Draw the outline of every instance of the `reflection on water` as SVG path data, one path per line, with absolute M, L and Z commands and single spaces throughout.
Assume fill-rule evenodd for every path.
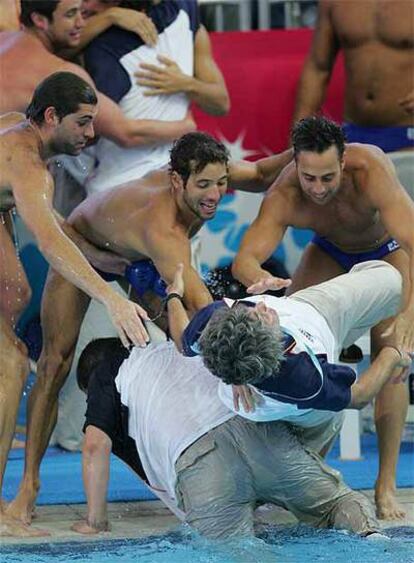
M 268 526 L 262 529 L 257 538 L 225 542 L 210 541 L 196 536 L 183 525 L 178 532 L 163 536 L 129 540 L 103 540 L 95 542 L 72 543 L 49 543 L 34 545 L 10 546 L 2 548 L 2 556 L 7 563 L 67 563 L 71 562 L 106 563 L 267 563 L 275 562 L 288 563 L 316 562 L 355 563 L 414 563 L 414 528 L 410 527 L 391 528 L 385 531 L 390 539 L 371 541 L 340 531 L 315 529 L 303 526 Z

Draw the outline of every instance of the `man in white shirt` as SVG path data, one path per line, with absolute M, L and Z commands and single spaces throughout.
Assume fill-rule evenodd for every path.
M 315 421 L 329 420 L 334 413 L 348 407 L 363 408 L 391 378 L 395 367 L 409 368 L 412 356 L 391 345 L 384 346 L 377 358 L 357 382 L 355 372 L 349 367 L 336 364 L 339 350 L 351 344 L 380 321 L 394 315 L 398 310 L 401 298 L 401 276 L 393 266 L 382 261 L 373 260 L 358 264 L 348 273 L 282 298 L 265 295 L 253 296 L 235 303 L 215 302 L 197 313 L 190 322 L 184 320 L 178 328 L 178 309 L 182 306 L 179 299 L 171 299 L 169 306 L 169 318 L 175 340 L 187 356 L 201 353 L 206 367 L 221 380 L 219 390 L 221 398 L 229 408 L 233 408 L 232 385 L 248 385 L 259 397 L 259 402 L 253 411 L 239 413 L 252 420 L 263 421 L 283 419 L 305 427 L 314 426 Z
M 317 453 L 332 441 L 339 430 L 342 417 L 336 413 L 336 423 L 322 424 L 313 433 L 297 432 L 295 427 L 281 421 L 257 424 L 238 416 L 224 405 L 218 395 L 219 380 L 207 371 L 200 357 L 189 358 L 181 356 L 172 342 L 152 344 L 144 350 L 133 349 L 131 355 L 111 338 L 91 342 L 81 356 L 78 368 L 78 383 L 88 394 L 83 457 L 83 474 L 88 503 L 87 521 L 74 524 L 74 531 L 89 534 L 108 529 L 106 506 L 106 492 L 109 473 L 109 457 L 111 450 L 128 464 L 176 514 L 199 532 L 211 538 L 223 538 L 254 534 L 254 511 L 257 505 L 271 502 L 289 509 L 303 522 L 323 527 L 330 526 L 347 529 L 364 536 L 377 532 L 378 526 L 370 500 L 346 486 L 339 473 L 327 466 Z

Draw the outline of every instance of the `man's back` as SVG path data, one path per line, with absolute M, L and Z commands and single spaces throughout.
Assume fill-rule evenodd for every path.
M 90 196 L 75 209 L 68 220 L 76 229 L 91 242 L 100 247 L 112 250 L 132 260 L 138 260 L 144 257 L 152 258 L 146 254 L 146 246 L 145 241 L 148 233 L 154 229 L 160 232 L 166 228 L 173 228 L 176 224 L 176 209 L 173 198 L 170 192 L 168 171 L 162 171 L 149 174 L 144 178 L 115 187 L 108 191 Z
M 121 366 L 116 382 L 122 401 L 129 409 L 129 434 L 136 442 L 145 472 L 152 486 L 166 490 L 173 498 L 175 479 L 174 464 L 183 451 L 208 431 L 234 416 L 219 400 L 217 392 L 219 380 L 209 373 L 203 364 L 201 358 L 185 358 L 176 349 L 174 343 L 167 342 L 162 344 L 149 346 L 146 350 L 134 348 L 130 356 Z
M 47 51 L 39 39 L 26 31 L 6 32 L 0 33 L 0 58 L 1 76 L 3 87 L 2 95 L 0 99 L 0 114 L 12 111 L 20 111 L 24 112 L 31 99 L 36 86 L 45 78 L 56 71 L 71 70 L 73 66 Z M 27 60 L 30 55 L 30 61 Z
M 184 119 L 189 108 L 189 98 L 184 94 L 179 92 L 167 95 L 146 96 L 146 88 L 137 84 L 135 74 L 143 63 L 158 66 L 160 62 L 157 56 L 165 56 L 176 62 L 184 74 L 192 77 L 194 70 L 194 36 L 199 26 L 197 5 L 193 2 L 178 2 L 164 1 L 150 8 L 149 15 L 158 29 L 158 41 L 154 47 L 148 47 L 138 35 L 113 26 L 94 40 L 86 50 L 85 57 L 85 67 L 93 79 L 98 89 L 118 104 L 125 116 L 131 119 L 154 119 L 162 121 L 174 121 Z M 100 192 L 120 184 L 142 177 L 148 172 L 166 164 L 169 159 L 169 150 L 171 143 L 167 142 L 126 149 L 118 146 L 110 140 L 102 138 L 93 149 L 99 165 L 88 183 L 88 193 Z

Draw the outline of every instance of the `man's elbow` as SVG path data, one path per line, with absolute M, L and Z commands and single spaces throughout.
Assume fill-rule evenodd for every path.
M 225 94 L 220 101 L 217 107 L 217 110 L 215 115 L 220 116 L 224 116 L 228 114 L 231 108 L 231 105 L 230 98 L 227 92 Z
M 228 114 L 230 110 L 231 106 L 230 98 L 227 90 L 223 91 L 214 101 L 214 103 L 209 104 L 208 107 L 205 107 L 205 110 L 208 114 L 216 116 L 224 116 Z

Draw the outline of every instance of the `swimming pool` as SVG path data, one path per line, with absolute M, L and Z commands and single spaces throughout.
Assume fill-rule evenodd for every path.
M 1 549 L 1 562 L 6 563 L 68 563 L 72 562 L 83 563 L 266 563 L 270 562 L 289 563 L 315 562 L 356 563 L 414 563 L 414 528 L 410 527 L 391 528 L 385 532 L 391 539 L 370 541 L 339 531 L 315 529 L 303 526 L 270 526 L 263 529 L 259 537 L 255 538 L 230 542 L 214 542 L 199 538 L 186 529 L 168 535 L 148 537 L 144 539 L 112 540 L 102 540 L 91 542 L 44 543 L 35 545 L 5 546 Z

